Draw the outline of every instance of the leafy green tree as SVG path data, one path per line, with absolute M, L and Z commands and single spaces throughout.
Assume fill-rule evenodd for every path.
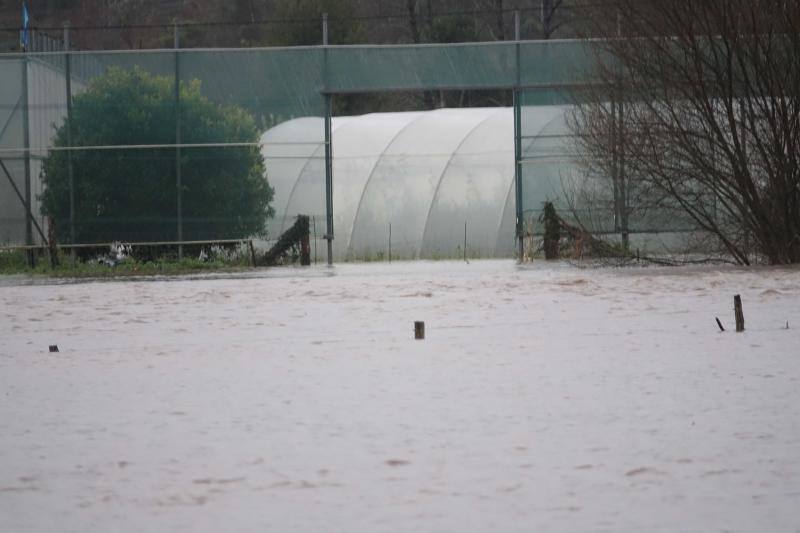
M 148 145 L 154 148 L 85 149 L 71 151 L 74 182 L 76 242 L 174 240 L 177 236 L 176 148 L 158 146 L 175 144 L 176 111 L 173 78 L 151 75 L 137 67 L 130 70 L 112 68 L 90 83 L 86 91 L 74 97 L 72 117 L 56 130 L 55 147 L 67 147 L 70 132 L 73 147 Z M 181 150 L 183 237 L 187 240 L 238 238 L 264 233 L 266 220 L 275 213 L 270 205 L 274 192 L 267 182 L 262 155 L 257 146 L 214 146 L 210 147 L 186 147 Z M 199 80 L 180 85 L 181 144 L 241 143 L 258 142 L 259 134 L 253 118 L 241 108 L 215 104 L 202 95 Z M 56 220 L 57 238 L 68 243 L 70 234 L 69 151 L 54 149 L 43 163 L 42 213 Z

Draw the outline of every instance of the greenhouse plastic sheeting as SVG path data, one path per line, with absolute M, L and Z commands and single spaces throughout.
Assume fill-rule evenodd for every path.
M 402 258 L 430 258 L 453 257 L 463 254 L 465 231 L 468 256 L 511 256 L 514 249 L 513 223 L 515 214 L 514 195 L 513 110 L 509 108 L 469 108 L 418 112 L 370 114 L 357 117 L 335 117 L 332 122 L 334 154 L 334 225 L 336 229 L 334 252 L 338 259 L 387 258 L 391 239 L 392 256 Z M 310 214 L 321 220 L 324 214 L 324 181 L 319 178 L 324 162 L 324 144 L 318 136 L 316 146 L 303 143 L 320 131 L 322 119 L 302 118 L 284 123 L 266 132 L 262 139 L 270 182 L 276 189 L 274 205 L 277 215 L 271 233 L 279 233 L 297 214 Z M 559 136 L 553 137 L 563 144 L 564 107 L 540 106 L 525 109 L 528 153 L 536 149 L 537 135 L 556 125 Z M 526 201 L 537 205 L 560 194 L 559 183 L 550 173 L 553 167 L 549 166 L 529 174 L 524 187 Z M 549 140 L 550 165 L 569 168 L 569 163 Z

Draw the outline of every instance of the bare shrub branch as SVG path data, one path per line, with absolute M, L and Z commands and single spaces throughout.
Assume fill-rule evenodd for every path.
M 596 16 L 598 30 L 617 34 L 598 45 L 595 85 L 584 93 L 571 123 L 588 169 L 611 178 L 617 196 L 617 211 L 629 217 L 632 194 L 663 216 L 688 218 L 699 228 L 713 234 L 736 261 L 748 265 L 755 257 L 773 264 L 800 263 L 800 69 L 800 3 L 777 0 L 710 0 L 699 2 L 680 0 L 615 0 Z

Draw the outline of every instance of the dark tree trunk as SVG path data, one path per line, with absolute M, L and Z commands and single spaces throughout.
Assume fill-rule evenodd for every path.
M 504 41 L 505 39 L 505 25 L 503 9 L 503 0 L 494 0 L 495 16 L 496 20 L 497 32 L 497 40 Z

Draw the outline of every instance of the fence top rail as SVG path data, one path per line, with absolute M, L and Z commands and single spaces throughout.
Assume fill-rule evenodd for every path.
M 395 49 L 461 48 L 478 46 L 485 47 L 501 47 L 519 44 L 533 45 L 554 46 L 569 44 L 586 44 L 605 41 L 605 39 L 588 39 L 567 38 L 563 39 L 553 39 L 490 41 L 447 43 L 410 43 L 388 44 L 354 44 L 287 46 L 259 47 L 233 47 L 229 48 L 219 47 L 135 49 L 103 50 L 79 50 L 36 52 L 23 52 L 17 51 L 0 53 L 0 58 L 9 59 L 44 56 L 83 55 L 153 54 L 195 53 L 220 52 L 231 52 L 250 53 L 276 51 L 317 51 L 322 50 Z
M 183 241 L 170 241 L 132 242 L 120 241 L 100 243 L 64 244 L 57 244 L 56 247 L 60 249 L 69 249 L 109 247 L 116 245 L 130 246 L 134 247 L 139 246 L 164 246 L 187 245 L 210 244 L 241 244 L 249 242 L 253 240 L 248 238 L 246 239 L 229 239 L 207 240 Z M 0 251 L 29 250 L 48 249 L 48 244 L 41 244 L 39 245 L 10 245 L 0 246 Z

